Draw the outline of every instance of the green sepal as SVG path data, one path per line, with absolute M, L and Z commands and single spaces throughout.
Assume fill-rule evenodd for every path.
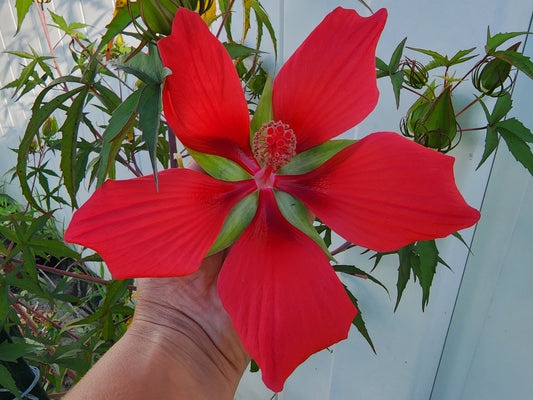
M 274 189 L 274 193 L 278 207 L 282 214 L 288 222 L 308 236 L 320 246 L 331 261 L 337 262 L 331 254 L 323 240 L 314 227 L 309 215 L 308 210 L 302 202 L 291 195 L 285 192 Z
M 197 152 L 190 149 L 187 149 L 189 153 L 206 173 L 216 179 L 230 182 L 234 182 L 252 179 L 253 177 L 239 165 L 233 161 L 221 156 Z
M 330 141 L 327 141 L 323 143 L 294 156 L 290 162 L 277 171 L 277 175 L 297 175 L 306 173 L 317 168 L 336 154 L 350 145 L 356 143 L 356 140 L 334 140 Z
M 255 215 L 258 207 L 259 192 L 255 191 L 238 202 L 229 213 L 224 222 L 220 232 L 217 238 L 205 256 L 207 256 L 214 254 L 230 246 L 235 242 L 250 223 Z
M 253 143 L 252 143 L 254 134 L 259 131 L 263 124 L 273 120 L 272 101 L 272 87 L 273 83 L 270 75 L 267 75 L 267 77 L 263 90 L 261 97 L 257 106 L 250 124 L 250 144 L 253 149 Z

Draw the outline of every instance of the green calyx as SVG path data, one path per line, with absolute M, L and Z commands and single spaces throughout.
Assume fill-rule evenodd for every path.
M 253 179 L 251 175 L 235 162 L 220 156 L 196 152 L 188 148 L 188 151 L 194 159 L 206 173 L 216 179 L 230 182 L 234 182 Z
M 255 215 L 258 207 L 259 192 L 255 191 L 238 202 L 232 209 L 225 220 L 217 238 L 206 255 L 207 256 L 217 253 L 227 248 L 236 242 L 236 241 L 250 223 Z
M 336 261 L 329 251 L 322 238 L 314 227 L 308 211 L 304 204 L 299 200 L 287 193 L 279 190 L 274 189 L 274 193 L 279 210 L 288 222 L 308 236 L 320 246 L 331 261 L 337 262 Z
M 458 130 L 454 109 L 452 103 L 452 87 L 447 85 L 437 97 L 435 94 L 435 87 L 433 83 L 424 94 L 424 96 L 419 98 L 411 107 L 408 111 L 406 118 L 402 127 L 402 133 L 406 136 L 413 137 L 416 142 L 426 147 L 432 148 L 442 152 L 446 152 L 453 148 L 453 142 Z

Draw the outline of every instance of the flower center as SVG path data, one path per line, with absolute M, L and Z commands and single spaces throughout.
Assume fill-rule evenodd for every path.
M 296 138 L 291 128 L 290 130 L 288 124 L 284 124 L 280 121 L 277 122 L 271 121 L 262 126 L 259 131 L 254 134 L 253 141 L 253 152 L 256 159 L 264 168 L 270 167 L 274 172 L 288 163 L 296 153 Z

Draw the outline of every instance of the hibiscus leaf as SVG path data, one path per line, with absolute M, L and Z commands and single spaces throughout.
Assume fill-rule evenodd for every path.
M 259 131 L 263 124 L 267 123 L 273 119 L 272 102 L 272 80 L 270 75 L 267 75 L 267 77 L 263 90 L 261 97 L 257 106 L 250 124 L 250 144 L 253 149 L 253 138 L 255 133 Z
M 71 98 L 83 90 L 83 87 L 79 87 L 58 96 L 46 103 L 41 102 L 50 90 L 66 81 L 72 81 L 66 77 L 55 80 L 38 95 L 32 107 L 32 115 L 26 127 L 26 130 L 19 146 L 18 153 L 16 171 L 21 187 L 22 193 L 28 202 L 36 209 L 46 213 L 36 201 L 29 186 L 26 172 L 28 156 L 34 139 L 38 133 L 40 128 L 45 122 L 49 116 L 67 100 Z M 75 81 L 79 84 L 79 79 Z
M 498 33 L 491 37 L 490 28 L 488 26 L 487 33 L 487 43 L 485 49 L 487 54 L 492 54 L 496 48 L 508 40 L 517 36 L 530 34 L 531 33 L 526 31 L 522 32 Z
M 395 73 L 398 69 L 399 65 L 407 38 L 406 36 L 399 44 L 394 51 L 391 57 L 391 59 L 388 66 L 389 71 L 391 74 Z
M 16 35 L 19 31 L 23 21 L 25 17 L 29 10 L 29 9 L 33 2 L 33 0 L 16 0 L 15 6 L 17 10 L 17 28 L 15 34 Z
M 430 288 L 432 284 L 433 278 L 436 272 L 436 268 L 439 262 L 438 251 L 435 240 L 419 241 L 416 246 L 420 262 L 420 271 L 419 282 L 423 290 L 422 305 L 422 312 L 429 302 Z
M 410 278 L 411 266 L 411 257 L 413 250 L 414 244 L 410 244 L 398 250 L 399 260 L 400 264 L 398 269 L 397 290 L 397 297 L 395 306 L 394 311 L 396 311 L 398 307 L 404 290 Z
M 358 305 L 358 301 L 356 298 L 347 287 L 348 286 L 343 285 L 348 296 L 358 311 L 357 314 L 352 322 L 352 324 L 356 327 L 359 332 L 365 339 L 368 343 L 374 352 L 375 354 L 376 351 L 365 324 L 364 320 L 363 320 L 361 311 Z
M 102 39 L 95 53 L 98 54 L 107 44 L 111 40 L 120 33 L 135 19 L 139 16 L 139 12 L 137 4 L 134 2 L 128 2 L 128 7 L 124 7 L 116 9 L 116 14 L 113 18 L 111 22 L 106 26 L 107 30 L 106 32 L 102 37 Z
M 479 163 L 476 168 L 477 171 L 481 166 L 496 149 L 499 141 L 499 138 L 496 130 L 494 127 L 488 126 L 486 135 L 485 140 L 485 147 L 483 155 Z
M 364 279 L 368 279 L 376 284 L 380 286 L 389 294 L 389 292 L 385 285 L 377 279 L 368 273 L 358 268 L 353 265 L 334 265 L 333 267 L 336 272 L 340 272 L 344 273 Z
M 102 185 L 122 144 L 122 140 L 133 127 L 137 113 L 136 112 L 142 90 L 142 88 L 134 92 L 115 109 L 103 134 L 103 139 L 102 149 L 100 153 L 100 163 L 97 176 L 97 187 Z
M 320 246 L 331 261 L 337 262 L 336 261 L 329 251 L 321 236 L 318 233 L 314 227 L 307 209 L 303 203 L 288 193 L 274 189 L 274 192 L 277 204 L 282 214 L 288 222 L 308 236 Z
M 139 115 L 139 128 L 142 132 L 142 136 L 148 150 L 156 183 L 156 186 L 158 184 L 157 173 L 157 160 L 156 153 L 158 137 L 160 125 L 160 118 L 162 110 L 162 95 L 161 84 L 151 84 L 144 87 L 140 96 L 137 111 Z
M 216 179 L 233 182 L 252 179 L 252 176 L 239 165 L 233 161 L 225 158 L 221 156 L 197 152 L 190 149 L 187 149 L 189 153 L 206 173 Z
M 517 161 L 520 162 L 533 176 L 533 154 L 529 145 L 524 139 L 524 135 L 527 138 L 532 133 L 520 124 L 520 125 L 524 130 L 520 128 L 517 129 L 518 124 L 505 124 L 505 122 L 512 120 L 505 120 L 507 121 L 502 121 L 495 125 L 496 128 L 506 143 L 510 151 Z
M 76 174 L 76 158 L 77 136 L 79 128 L 83 115 L 83 109 L 89 93 L 89 86 L 84 86 L 83 88 L 73 101 L 66 114 L 66 119 L 60 129 L 62 133 L 61 146 L 61 157 L 60 166 L 62 173 L 65 187 L 71 199 L 72 205 L 76 207 L 76 193 L 78 189 Z
M 258 50 L 238 43 L 223 43 L 223 44 L 230 56 L 234 60 L 240 58 L 245 58 L 255 54 L 262 53 Z
M 235 242 L 250 223 L 255 215 L 258 205 L 258 190 L 238 202 L 229 213 L 225 220 L 217 238 L 205 256 L 208 256 L 214 254 L 230 246 Z
M 278 170 L 277 173 L 281 175 L 294 175 L 303 174 L 319 167 L 325 162 L 348 146 L 355 143 L 355 140 L 331 140 L 323 143 L 294 156 L 290 162 Z
M 520 53 L 513 51 L 498 51 L 493 54 L 493 56 L 506 62 L 514 66 L 527 75 L 531 79 L 533 79 L 533 63 L 530 58 Z
M 8 369 L 2 364 L 0 364 L 0 386 L 5 388 L 14 395 L 15 395 L 17 399 L 20 398 L 20 393 L 17 387 L 16 383 Z
M 262 33 L 262 26 L 265 25 L 268 31 L 273 44 L 274 50 L 275 60 L 277 60 L 277 41 L 274 27 L 273 27 L 269 17 L 264 8 L 258 0 L 252 0 L 252 7 L 256 16 L 256 20 L 258 27 L 258 31 L 260 30 Z M 260 43 L 259 42 L 259 36 L 258 38 L 257 48 L 259 48 Z
M 116 62 L 115 65 L 126 72 L 131 74 L 148 84 L 160 84 L 164 81 L 167 71 L 163 66 L 157 46 L 153 44 L 149 46 L 149 54 L 138 53 L 124 63 Z

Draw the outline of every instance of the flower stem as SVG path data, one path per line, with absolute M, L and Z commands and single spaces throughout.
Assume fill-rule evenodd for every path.
M 89 275 L 76 273 L 68 271 L 64 271 L 60 269 L 47 266 L 39 264 L 36 264 L 36 268 L 40 270 L 60 275 L 65 276 L 71 277 L 76 279 L 105 285 L 109 284 L 112 281 L 94 277 Z M 24 262 L 23 260 L 11 258 L 9 261 L 19 264 L 23 264 Z M 127 287 L 132 290 L 136 290 L 136 286 L 130 285 Z M 8 257 L 0 253 L 0 259 L 5 259 Z
M 230 14 L 232 10 L 235 0 L 231 0 L 225 13 L 222 21 L 216 36 L 218 39 Z

